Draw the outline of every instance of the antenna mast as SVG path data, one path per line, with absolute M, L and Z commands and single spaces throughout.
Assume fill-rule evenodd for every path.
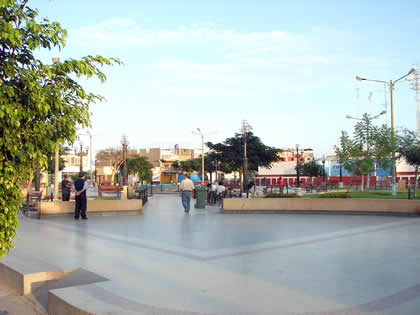
M 413 79 L 411 85 L 411 89 L 415 91 L 416 107 L 416 129 L 417 137 L 420 138 L 420 92 L 419 94 L 420 88 L 420 75 L 418 71 L 416 71 L 411 75 L 413 75 Z

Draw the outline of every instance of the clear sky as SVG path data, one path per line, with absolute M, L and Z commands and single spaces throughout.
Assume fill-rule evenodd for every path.
M 355 121 L 346 119 L 345 115 L 360 117 L 366 112 L 375 115 L 387 108 L 389 112 L 376 121 L 390 124 L 389 91 L 384 91 L 384 84 L 355 81 L 355 75 L 385 81 L 397 79 L 407 73 L 420 59 L 420 41 L 418 34 L 420 23 L 420 1 L 356 0 L 352 1 L 304 0 L 287 1 L 277 0 L 182 1 L 104 0 L 29 0 L 29 6 L 38 9 L 41 16 L 60 23 L 69 32 L 66 47 L 60 52 L 44 51 L 38 56 L 47 63 L 54 54 L 63 58 L 79 58 L 89 54 L 120 58 L 126 65 L 103 68 L 109 80 L 103 85 L 92 79 L 83 84 L 89 91 L 103 95 L 107 101 L 91 106 L 94 150 L 119 146 L 123 134 L 127 135 L 131 148 L 182 146 L 190 148 L 201 148 L 201 138 L 191 132 L 198 127 L 205 133 L 205 141 L 219 142 L 239 131 L 242 120 L 246 119 L 265 144 L 281 148 L 299 146 L 313 148 L 317 157 L 333 153 L 341 130 L 352 132 Z M 395 126 L 415 129 L 416 123 L 415 95 L 408 82 L 398 82 L 394 94 Z

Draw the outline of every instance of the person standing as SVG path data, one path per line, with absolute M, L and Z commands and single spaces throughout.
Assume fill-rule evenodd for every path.
M 220 181 L 219 184 L 216 189 L 216 199 L 215 203 L 221 206 L 222 206 L 223 202 L 223 198 L 226 190 L 226 187 L 224 186 L 222 181 Z
M 279 176 L 278 180 L 279 192 L 283 193 L 284 182 L 281 176 L 280 178 Z
M 87 220 L 88 219 L 86 214 L 87 206 L 87 198 L 86 191 L 88 187 L 88 183 L 84 180 L 86 175 L 83 171 L 79 173 L 79 178 L 75 181 L 73 185 L 73 189 L 75 192 L 75 213 L 74 217 L 76 221 L 77 219 L 78 221 L 80 214 L 83 220 Z
M 71 187 L 72 189 L 71 181 L 69 181 L 69 177 L 66 173 L 66 175 L 64 175 L 64 178 L 61 183 L 62 191 L 62 201 L 69 201 L 70 199 Z
M 184 208 L 184 210 L 187 214 L 190 210 L 190 208 L 191 198 L 193 193 L 194 187 L 195 189 L 194 184 L 190 179 L 189 175 L 185 173 L 185 176 L 180 185 L 180 194 L 182 199 L 182 203 Z

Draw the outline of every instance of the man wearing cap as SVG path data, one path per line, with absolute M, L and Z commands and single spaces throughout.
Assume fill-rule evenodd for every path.
M 75 220 L 79 220 L 79 216 L 80 214 L 83 220 L 87 220 L 86 209 L 87 211 L 87 200 L 86 191 L 88 187 L 88 183 L 85 180 L 86 173 L 82 172 L 79 173 L 79 178 L 75 181 L 73 185 L 73 189 L 75 192 L 75 214 L 74 216 Z
M 72 186 L 70 180 L 69 182 L 69 177 L 66 173 L 66 175 L 64 175 L 64 178 L 61 183 L 62 191 L 62 201 L 69 201 L 70 199 L 70 195 Z
M 185 174 L 185 176 L 180 185 L 180 194 L 182 199 L 182 203 L 184 208 L 184 210 L 187 214 L 190 210 L 190 203 L 191 199 L 194 189 L 195 188 L 193 183 L 190 179 L 188 174 Z

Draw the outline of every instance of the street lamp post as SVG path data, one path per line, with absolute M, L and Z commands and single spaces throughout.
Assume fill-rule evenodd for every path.
M 371 80 L 360 76 L 356 76 L 356 80 L 362 81 L 375 82 L 383 83 L 388 85 L 390 92 L 391 119 L 391 131 L 392 153 L 392 195 L 396 195 L 396 159 L 395 144 L 394 117 L 393 91 L 396 83 L 414 73 L 417 69 L 417 67 L 413 67 L 407 74 L 403 76 L 396 80 L 390 80 L 389 82 L 380 80 Z
M 325 164 L 326 160 L 325 153 L 322 157 L 322 163 L 323 167 L 322 172 L 323 170 L 322 174 L 323 178 L 323 183 L 325 183 Z
M 83 145 L 84 144 L 80 143 L 80 151 L 79 153 L 80 157 L 79 168 L 79 172 L 83 172 Z
M 121 141 L 122 146 L 123 160 L 123 186 L 127 186 L 127 153 L 128 141 L 126 136 L 124 134 Z
M 202 143 L 202 147 L 201 151 L 202 151 L 201 157 L 202 161 L 202 181 L 204 186 L 204 181 L 205 179 L 204 174 L 205 176 L 204 159 L 204 135 L 199 127 L 198 129 L 197 127 L 196 131 L 192 131 L 193 134 L 198 135 L 201 137 Z M 217 132 L 219 131 L 215 131 L 211 133 L 210 134 L 218 133 Z M 207 135 L 209 135 L 208 133 Z
M 299 159 L 299 146 L 300 145 L 296 144 L 296 172 L 297 180 L 296 187 L 300 188 L 300 176 Z
M 201 128 L 197 128 L 197 131 L 199 132 L 193 131 L 193 133 L 200 136 L 202 141 L 202 152 L 201 156 L 202 160 L 202 173 L 201 178 L 203 186 L 204 184 L 204 177 L 205 172 L 204 165 L 204 136 L 200 129 Z

